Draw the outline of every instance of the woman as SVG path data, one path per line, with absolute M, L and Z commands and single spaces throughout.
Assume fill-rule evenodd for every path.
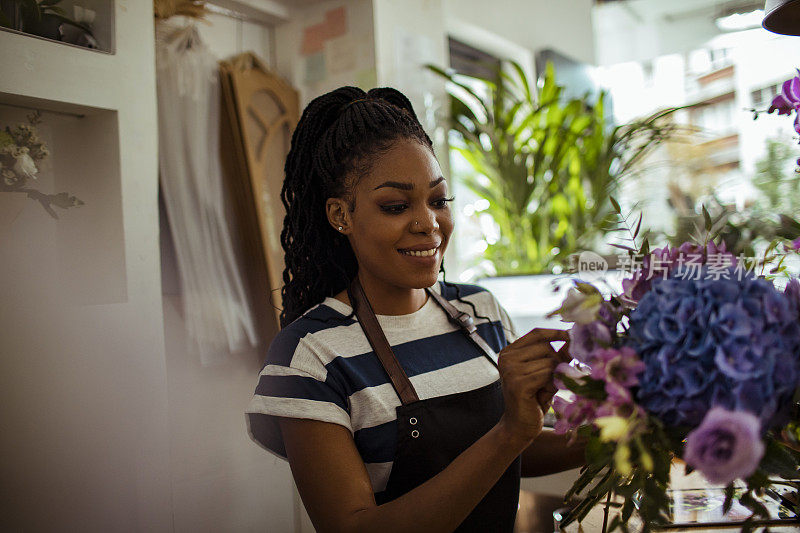
M 294 133 L 285 168 L 283 199 L 287 212 L 282 237 L 285 259 L 282 329 L 270 347 L 248 415 L 251 436 L 275 454 L 288 459 L 302 499 L 318 531 L 512 531 L 517 506 L 520 475 L 542 475 L 578 466 L 584 455 L 579 447 L 567 448 L 565 439 L 543 430 L 542 420 L 554 393 L 552 370 L 565 356 L 553 350 L 550 341 L 569 341 L 565 331 L 537 329 L 516 341 L 507 316 L 490 293 L 479 287 L 436 282 L 453 228 L 447 188 L 432 147 L 407 98 L 392 88 L 364 90 L 345 86 L 313 100 L 306 108 Z

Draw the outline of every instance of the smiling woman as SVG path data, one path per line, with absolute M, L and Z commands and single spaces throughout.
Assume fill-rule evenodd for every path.
M 448 205 L 447 186 L 438 163 L 430 148 L 414 140 L 401 139 L 395 142 L 390 149 L 376 158 L 373 164 L 375 171 L 362 176 L 352 188 L 352 194 L 345 198 L 328 198 L 327 203 L 328 218 L 333 227 L 341 227 L 358 259 L 358 279 L 371 298 L 373 308 L 378 314 L 403 315 L 419 310 L 426 297 L 424 291 L 413 291 L 435 285 L 444 252 L 453 229 L 453 218 Z M 342 291 L 336 298 L 348 304 L 346 291 Z M 414 294 L 411 299 L 405 294 Z
M 250 435 L 265 448 L 288 461 L 307 510 L 318 531 L 512 531 L 517 507 L 520 475 L 545 474 L 577 466 L 584 456 L 579 446 L 567 450 L 565 439 L 542 430 L 542 419 L 554 392 L 552 370 L 567 355 L 554 350 L 550 341 L 569 341 L 565 331 L 536 330 L 517 340 L 506 313 L 488 291 L 479 287 L 436 282 L 453 228 L 447 186 L 430 141 L 420 125 L 408 99 L 393 88 L 374 89 L 368 92 L 345 86 L 310 102 L 294 133 L 286 164 L 283 197 L 287 213 L 281 238 L 285 254 L 282 329 L 270 347 L 248 414 Z

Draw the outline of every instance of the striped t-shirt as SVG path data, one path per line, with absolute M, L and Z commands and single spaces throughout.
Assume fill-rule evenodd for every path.
M 376 495 L 385 489 L 395 455 L 396 437 L 396 408 L 401 402 L 358 322 L 349 306 L 333 298 L 328 298 L 280 331 L 270 346 L 253 398 L 246 410 L 250 436 L 268 450 L 285 459 L 286 454 L 276 417 L 306 418 L 338 424 L 349 429 L 365 465 Z M 398 316 L 378 315 L 378 320 L 395 355 L 422 400 L 472 390 L 490 384 L 499 378 L 498 371 L 465 334 L 449 321 L 443 309 L 430 296 L 424 306 L 412 314 Z M 491 293 L 478 286 L 458 284 L 461 299 L 473 303 L 478 315 L 489 318 L 477 318 L 470 306 L 457 300 L 455 284 L 443 284 L 439 282 L 431 289 L 445 296 L 456 308 L 472 315 L 482 338 L 497 352 L 516 338 L 510 319 Z

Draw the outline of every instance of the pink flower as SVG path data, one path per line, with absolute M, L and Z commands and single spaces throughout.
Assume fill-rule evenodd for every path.
M 584 377 L 586 374 L 568 363 L 560 363 L 554 370 L 554 383 L 559 389 L 568 390 L 568 387 L 558 378 L 561 375 L 576 381 Z
M 628 347 L 623 347 L 619 349 L 600 349 L 593 352 L 589 364 L 592 368 L 591 377 L 595 379 L 629 388 L 638 384 L 638 375 L 645 370 L 645 366 L 634 350 Z
M 557 396 L 553 399 L 553 408 L 557 416 L 556 422 L 554 426 L 554 432 L 557 434 L 564 434 L 583 425 L 593 422 L 597 417 L 596 412 L 597 406 L 597 402 L 581 397 L 577 397 L 571 402 L 561 397 Z

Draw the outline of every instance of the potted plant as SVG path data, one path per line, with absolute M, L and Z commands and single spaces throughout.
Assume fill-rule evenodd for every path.
M 466 76 L 483 88 L 483 92 L 474 90 L 471 84 L 463 83 L 457 74 L 432 65 L 426 67 L 448 80 L 451 109 L 451 127 L 457 139 L 452 148 L 468 162 L 474 172 L 462 178 L 467 187 L 489 203 L 487 211 L 499 228 L 500 238 L 489 244 L 484 257 L 492 262 L 497 275 L 536 274 L 553 271 L 553 267 L 566 265 L 571 254 L 594 247 L 599 237 L 613 226 L 614 216 L 609 198 L 642 159 L 678 128 L 668 117 L 679 108 L 670 108 L 629 124 L 613 125 L 607 119 L 604 107 L 606 96 L 564 99 L 562 87 L 556 84 L 553 64 L 548 64 L 541 86 L 531 85 L 519 63 L 504 61 L 496 70 L 494 79 Z

